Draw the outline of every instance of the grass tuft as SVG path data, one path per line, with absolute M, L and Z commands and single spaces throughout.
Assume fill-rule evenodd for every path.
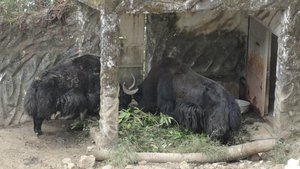
M 273 162 L 277 164 L 284 164 L 288 161 L 289 157 L 288 155 L 289 151 L 288 152 L 288 147 L 287 143 L 283 140 L 279 140 L 276 145 L 274 149 L 269 152 L 272 163 Z
M 134 145 L 130 144 L 129 140 L 123 139 L 120 140 L 122 141 L 118 144 L 117 145 L 112 152 L 112 157 L 114 157 L 107 162 L 109 163 L 116 168 L 125 168 L 128 164 L 132 164 L 137 162 L 137 157 L 135 149 L 136 149 Z

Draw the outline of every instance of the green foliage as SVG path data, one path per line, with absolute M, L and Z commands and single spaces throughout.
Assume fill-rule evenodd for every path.
M 270 151 L 270 155 L 271 159 L 274 163 L 280 164 L 284 164 L 288 161 L 289 157 L 288 154 L 289 150 L 288 152 L 288 147 L 287 143 L 283 140 L 279 140 L 279 142 L 278 140 L 274 149 Z
M 214 157 L 227 153 L 224 147 L 218 143 L 210 140 L 206 134 L 196 134 L 180 127 L 176 121 L 171 117 L 161 113 L 157 115 L 154 115 L 150 113 L 145 113 L 137 108 L 133 107 L 119 112 L 119 142 L 112 151 L 112 156 L 115 157 L 106 162 L 118 168 L 124 168 L 127 164 L 136 162 L 136 156 L 135 152 L 163 152 L 186 153 L 202 152 L 210 157 Z M 88 124 L 97 125 L 97 121 L 87 121 L 83 126 L 84 129 L 89 129 Z M 82 127 L 82 124 L 76 123 L 72 126 L 77 129 L 78 125 Z
M 113 150 L 111 155 L 113 158 L 108 161 L 108 162 L 116 168 L 124 168 L 130 163 L 136 163 L 137 161 L 137 157 L 135 151 L 135 146 L 130 144 L 129 140 L 122 140 L 122 142 L 117 145 Z
M 246 125 L 242 123 L 241 127 L 239 131 L 233 133 L 231 139 L 230 139 L 228 144 L 231 145 L 242 144 L 252 140 L 249 138 L 251 137 L 249 132 L 247 131 L 246 126 Z
M 75 119 L 70 125 L 70 129 L 73 130 L 79 130 L 88 131 L 90 127 L 93 127 L 98 126 L 98 122 L 97 118 L 93 117 L 89 117 L 83 120 L 80 120 L 80 118 Z
M 109 163 L 118 168 L 124 168 L 128 163 L 132 163 L 136 162 L 136 154 L 133 152 L 175 152 L 185 153 L 202 152 L 210 157 L 214 157 L 226 153 L 225 148 L 218 143 L 212 141 L 204 134 L 196 134 L 189 131 L 178 126 L 177 122 L 173 118 L 168 116 L 161 113 L 158 115 L 154 115 L 150 113 L 145 113 L 137 108 L 129 108 L 129 109 L 120 111 L 119 118 L 119 144 L 115 147 L 117 147 L 113 152 L 113 158 Z
M 128 142 L 132 145 L 136 145 L 136 151 L 141 152 L 202 152 L 210 154 L 215 153 L 222 149 L 217 149 L 214 147 L 222 147 L 219 144 L 212 141 L 204 134 L 196 134 L 189 131 L 180 127 L 177 123 L 172 117 L 165 115 L 161 113 L 158 115 L 154 115 L 150 113 L 145 113 L 140 110 L 136 108 L 131 108 L 129 109 L 120 111 L 119 120 L 119 133 L 121 141 Z

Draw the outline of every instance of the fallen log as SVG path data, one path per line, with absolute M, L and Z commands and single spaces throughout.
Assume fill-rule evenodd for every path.
M 270 139 L 266 140 L 261 140 L 227 147 L 225 147 L 225 153 L 221 153 L 215 156 L 207 155 L 204 153 L 136 153 L 137 161 L 144 161 L 157 163 L 172 162 L 183 162 L 181 161 L 191 162 L 204 163 L 223 162 L 237 160 L 252 155 L 262 152 L 269 151 L 275 147 L 276 141 L 275 139 Z M 110 152 L 106 150 L 100 150 L 96 148 L 92 148 L 87 151 L 87 154 L 96 156 L 96 160 L 100 161 L 109 159 L 111 156 Z

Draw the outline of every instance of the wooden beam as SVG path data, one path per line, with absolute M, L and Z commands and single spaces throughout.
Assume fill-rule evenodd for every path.
M 208 163 L 217 162 L 223 162 L 241 159 L 251 155 L 272 150 L 276 144 L 276 139 L 269 139 L 267 140 L 261 140 L 227 147 L 224 147 L 226 153 L 221 153 L 215 156 L 206 155 L 204 151 L 204 153 L 136 153 L 137 157 L 137 161 L 143 161 L 159 163 L 172 162 L 180 162 L 184 161 L 189 162 Z M 110 152 L 106 150 L 101 150 L 94 148 L 92 149 L 88 149 L 87 154 L 94 155 L 96 158 L 96 160 L 106 160 L 111 158 Z

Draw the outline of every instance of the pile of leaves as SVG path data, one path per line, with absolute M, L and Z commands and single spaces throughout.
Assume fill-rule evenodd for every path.
M 154 115 L 150 113 L 145 113 L 137 108 L 133 107 L 126 110 L 120 111 L 119 118 L 119 130 L 120 144 L 124 144 L 129 146 L 134 147 L 135 151 L 140 152 L 191 152 L 204 152 L 212 155 L 223 150 L 222 146 L 219 143 L 211 141 L 205 134 L 196 134 L 189 131 L 180 127 L 176 121 L 171 117 L 161 113 L 158 115 Z
M 139 109 L 135 107 L 131 107 L 131 108 L 124 110 L 119 111 L 119 143 L 118 147 L 122 147 L 123 150 L 125 146 L 126 147 L 131 150 L 137 152 L 179 152 L 183 153 L 202 152 L 213 155 L 223 150 L 223 146 L 218 143 L 211 140 L 209 138 L 206 134 L 200 134 L 194 133 L 190 131 L 179 126 L 177 122 L 171 117 L 162 113 L 155 115 L 150 113 L 146 113 Z M 98 126 L 98 122 L 97 118 L 88 118 L 83 121 L 79 120 L 75 120 L 70 126 L 72 130 L 82 130 L 88 132 L 90 127 Z
M 135 152 L 154 152 L 177 153 L 202 153 L 214 158 L 227 152 L 225 146 L 209 139 L 209 137 L 205 134 L 197 134 L 183 128 L 171 117 L 161 113 L 156 115 L 150 113 L 146 113 L 136 107 L 132 107 L 128 109 L 119 111 L 119 143 L 117 144 L 112 152 L 114 158 L 105 162 L 123 169 L 128 163 L 134 163 L 136 158 Z M 72 129 L 78 129 L 83 128 L 83 130 L 88 131 L 90 126 L 98 126 L 98 120 L 89 119 L 83 122 L 78 121 L 72 125 Z M 240 136 L 237 132 L 236 136 L 239 144 L 245 141 L 241 132 Z

